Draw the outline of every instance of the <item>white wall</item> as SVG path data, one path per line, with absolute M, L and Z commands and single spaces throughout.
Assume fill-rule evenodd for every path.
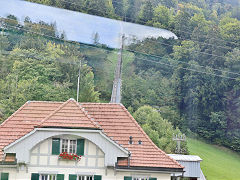
M 127 172 L 117 171 L 112 168 L 114 167 L 106 167 L 105 162 L 106 154 L 95 144 L 91 141 L 85 138 L 85 148 L 84 155 L 79 162 L 59 159 L 57 155 L 52 155 L 52 137 L 50 138 L 48 137 L 36 145 L 25 154 L 29 154 L 29 164 L 26 166 L 22 166 L 14 168 L 0 168 L 0 172 L 4 172 L 9 173 L 9 180 L 31 180 L 31 173 L 48 174 L 64 174 L 65 180 L 69 180 L 69 174 L 94 175 L 102 175 L 102 180 L 124 180 L 124 176 L 138 176 L 140 175 L 144 177 L 155 177 L 159 180 L 170 180 L 170 174 L 166 173 L 140 172 Z M 81 138 L 81 136 L 77 136 L 73 134 L 64 135 L 60 134 L 53 137 L 65 138 L 67 135 L 67 138 L 72 139 Z M 112 152 L 112 156 L 116 156 L 108 144 L 106 144 L 108 151 Z M 28 142 L 34 142 L 32 140 Z
M 55 173 L 64 174 L 65 176 L 64 175 L 65 180 L 69 180 L 69 174 L 84 174 L 82 175 L 89 174 L 93 174 L 102 175 L 102 180 L 124 180 L 124 176 L 134 176 L 151 177 L 155 177 L 159 180 L 169 180 L 171 179 L 170 174 L 159 173 L 139 172 L 123 172 L 115 171 L 112 169 L 89 169 L 75 168 L 77 169 L 69 168 L 61 168 L 37 167 L 29 167 L 28 169 L 28 173 L 26 173 L 26 169 L 22 170 L 19 170 L 11 168 L 5 168 L 4 171 L 9 173 L 9 180 L 30 180 L 31 178 L 31 173 L 41 172 L 52 173 L 50 172 Z
M 84 151 L 84 155 L 80 161 L 73 161 L 60 159 L 59 160 L 58 155 L 52 155 L 52 140 L 53 139 L 49 138 L 39 144 L 32 149 L 30 155 L 30 166 L 33 167 L 46 167 L 59 168 L 63 167 L 70 168 L 77 168 L 81 167 L 83 169 L 100 169 L 104 168 L 104 154 L 100 148 L 99 148 L 89 140 L 85 140 Z M 71 136 L 67 138 L 71 139 Z M 73 139 L 75 138 L 74 136 Z

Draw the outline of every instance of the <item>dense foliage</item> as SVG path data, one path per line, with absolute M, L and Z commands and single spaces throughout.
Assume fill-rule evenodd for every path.
M 178 128 L 185 133 L 190 131 L 195 133 L 212 143 L 226 146 L 240 153 L 240 28 L 240 9 L 238 5 L 238 0 L 200 0 L 123 0 L 119 1 L 113 0 L 73 0 L 69 1 L 61 0 L 30 0 L 30 1 L 58 7 L 142 24 L 171 30 L 178 36 L 178 40 L 168 39 L 148 39 L 131 44 L 124 53 L 123 82 L 123 104 L 133 113 L 143 106 L 148 104 L 158 110 L 162 119 L 168 120 L 173 125 L 173 129 Z M 77 47 L 65 42 L 58 42 L 17 30 L 10 31 L 0 36 L 1 52 L 10 52 L 7 54 L 1 53 L 0 62 L 1 79 L 0 84 L 0 117 L 6 117 L 24 102 L 29 99 L 38 100 L 65 100 L 71 97 L 75 97 L 76 87 L 76 80 L 78 72 L 78 65 L 79 58 L 83 58 L 86 64 L 83 68 L 87 68 L 82 83 L 87 83 L 91 88 L 89 99 L 82 99 L 86 101 L 98 101 L 100 96 L 101 101 L 109 101 L 111 94 L 111 90 L 114 68 L 113 64 L 116 59 L 115 53 L 100 48 L 94 49 Z M 27 18 L 23 27 L 29 29 L 63 39 L 65 35 L 57 33 L 54 24 L 33 23 Z M 142 124 L 148 134 L 157 132 L 156 145 L 161 141 L 161 134 L 147 118 Z M 14 17 L 8 17 L 13 20 L 4 23 L 13 26 L 20 26 Z M 70 58 L 73 64 L 62 63 Z M 95 89 L 94 91 L 93 72 L 95 76 Z M 46 32 L 45 26 L 52 30 Z M 96 47 L 101 46 L 95 42 Z M 85 87 L 84 93 L 88 93 Z M 96 37 L 94 41 L 100 37 Z

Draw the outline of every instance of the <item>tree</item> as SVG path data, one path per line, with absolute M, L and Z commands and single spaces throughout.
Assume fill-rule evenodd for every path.
M 99 94 L 96 90 L 95 92 L 94 79 L 94 75 L 90 68 L 86 65 L 84 65 L 81 69 L 80 86 L 80 92 L 79 101 L 82 102 L 99 102 Z
M 105 3 L 105 0 L 85 0 L 84 4 L 84 8 L 85 7 L 87 12 L 90 14 L 96 15 L 99 16 L 106 16 L 108 10 Z
M 143 5 L 139 14 L 138 21 L 140 24 L 144 24 L 152 20 L 153 16 L 153 8 L 152 4 L 150 0 L 149 0 L 147 1 L 146 1 L 144 5 Z
M 174 153 L 176 146 L 176 142 L 174 142 L 172 138 L 174 134 L 181 134 L 180 130 L 178 129 L 174 129 L 171 123 L 161 117 L 160 113 L 155 109 L 149 106 L 142 106 L 133 114 L 134 118 L 141 124 L 144 130 L 156 145 L 163 150 L 168 153 Z M 187 148 L 185 143 L 183 146 L 187 153 Z
M 0 52 L 5 50 L 9 50 L 8 49 L 10 46 L 10 44 L 7 37 L 5 36 L 4 35 L 4 31 L 2 32 L 0 32 Z
M 127 0 L 127 7 L 126 14 L 125 18 L 126 16 L 126 21 L 131 22 L 135 22 L 136 13 L 135 0 Z
M 177 35 L 180 37 L 184 39 L 188 39 L 190 38 L 190 34 L 188 33 L 189 29 L 191 16 L 190 15 L 185 9 L 179 11 L 178 12 L 174 19 L 174 29 Z
M 162 4 L 167 7 L 170 8 L 172 7 L 175 8 L 178 2 L 178 0 L 160 0 L 161 4 Z
M 239 20 L 232 18 L 227 17 L 223 18 L 220 22 L 219 29 L 220 27 L 220 32 L 222 36 L 225 40 L 237 43 L 239 43 L 240 39 L 240 34 L 239 29 L 240 25 L 240 21 L 237 21 Z
M 114 8 L 115 12 L 115 14 L 121 17 L 125 16 L 124 15 L 124 6 L 123 2 L 124 4 L 123 0 L 117 0 L 119 1 L 112 0 L 112 4 Z
M 160 6 L 157 6 L 154 10 L 154 15 L 153 19 L 154 23 L 154 26 L 162 28 L 170 29 L 168 28 L 172 26 L 171 25 L 173 18 L 172 11 L 171 13 L 170 9 L 164 6 L 158 5 Z
M 99 32 L 97 32 L 93 34 L 93 43 L 94 45 L 98 45 L 99 43 L 100 37 L 98 33 Z

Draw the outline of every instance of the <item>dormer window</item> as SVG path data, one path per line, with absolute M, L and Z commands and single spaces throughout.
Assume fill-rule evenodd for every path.
M 63 139 L 61 139 L 61 150 L 62 154 L 64 152 L 71 153 L 72 155 L 72 153 L 76 154 L 77 150 L 77 140 Z
M 65 152 L 71 154 L 76 154 L 81 156 L 84 155 L 84 141 L 85 143 L 84 139 L 70 139 L 62 138 L 64 139 L 57 138 L 53 138 L 52 141 L 52 154 L 55 155 L 59 155 L 61 153 Z

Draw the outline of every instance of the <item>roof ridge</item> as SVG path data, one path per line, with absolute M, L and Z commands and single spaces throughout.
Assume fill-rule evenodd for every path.
M 128 116 L 134 123 L 138 128 L 150 142 L 154 147 L 154 148 L 162 153 L 168 157 L 169 157 L 169 159 L 173 161 L 173 162 L 177 164 L 183 168 L 184 168 L 182 165 L 175 160 L 162 150 L 156 146 L 153 142 L 141 127 L 133 117 L 128 111 L 125 107 L 124 105 L 120 104 L 122 108 L 127 114 Z
M 73 98 L 72 101 L 76 104 L 79 109 L 80 107 L 80 111 L 81 109 L 82 111 L 86 116 L 93 124 L 94 125 L 98 128 L 102 129 L 101 128 L 101 126 L 94 121 L 94 118 L 90 117 L 92 116 L 88 114 L 85 110 L 80 104 L 81 103 L 76 102 Z
M 43 124 L 50 118 L 55 114 L 58 112 L 69 103 L 72 102 L 78 107 L 89 120 L 93 126 L 97 127 L 95 128 L 100 128 L 101 130 L 101 127 L 94 121 L 92 120 L 95 119 L 91 117 L 84 109 L 84 108 L 79 105 L 79 103 L 78 103 L 73 99 L 71 98 L 65 102 L 62 103 L 64 104 L 62 104 L 55 110 L 41 121 L 38 125 L 39 126 L 41 126 Z
M 121 105 L 121 103 L 104 103 L 98 102 L 100 103 L 92 102 L 81 102 L 78 104 L 86 104 L 84 105 L 88 104 L 97 105 L 101 104 L 106 105 Z
M 38 125 L 39 126 L 40 126 L 52 116 L 57 112 L 62 109 L 65 105 L 71 101 L 71 99 L 67 100 L 66 102 L 62 102 L 64 103 L 62 104 L 55 110 L 42 120 Z
M 20 111 L 28 104 L 31 102 L 28 101 L 26 102 L 16 111 L 9 117 L 4 121 L 0 124 L 0 127 L 2 127 L 6 122 L 10 120 Z

